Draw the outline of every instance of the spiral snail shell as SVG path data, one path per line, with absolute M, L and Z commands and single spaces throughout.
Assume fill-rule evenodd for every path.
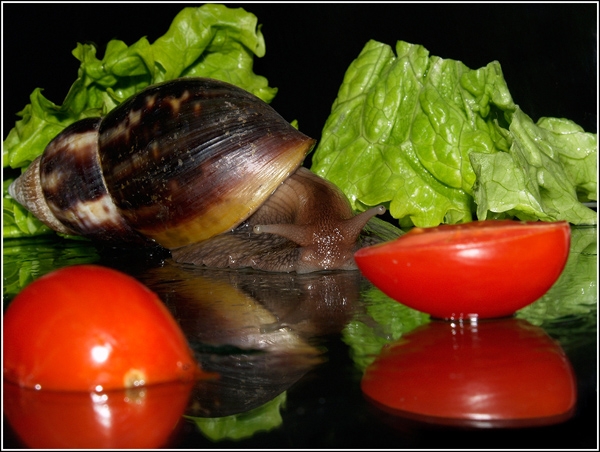
M 361 246 L 360 232 L 370 218 L 385 211 L 384 207 L 376 207 L 355 216 L 345 195 L 335 186 L 300 166 L 316 142 L 294 128 L 266 103 L 244 90 L 228 83 L 206 78 L 182 78 L 151 86 L 133 96 L 102 118 L 83 119 L 66 128 L 10 187 L 10 195 L 52 229 L 66 234 L 86 236 L 95 241 L 140 246 L 157 244 L 170 250 L 175 261 L 218 267 L 252 267 L 263 270 L 308 272 L 325 269 L 354 269 L 353 252 Z

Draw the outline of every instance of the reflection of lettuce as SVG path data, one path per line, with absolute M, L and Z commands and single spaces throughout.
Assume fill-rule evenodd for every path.
M 362 294 L 368 316 L 364 318 L 358 318 L 348 323 L 342 332 L 342 338 L 350 347 L 350 352 L 355 365 L 363 371 L 371 361 L 377 356 L 384 345 L 397 340 L 400 336 L 429 321 L 429 315 L 420 312 L 405 306 L 384 295 L 379 289 L 372 287 Z
M 195 423 L 200 431 L 208 438 L 214 441 L 218 441 L 227 439 L 232 440 L 237 440 L 251 437 L 256 433 L 260 431 L 269 431 L 280 426 L 282 422 L 280 410 L 285 404 L 286 398 L 286 391 L 279 395 L 265 404 L 250 411 L 229 416 L 213 418 L 206 418 L 190 416 L 183 416 Z
M 36 88 L 30 96 L 30 103 L 19 113 L 22 118 L 9 133 L 3 145 L 3 167 L 20 168 L 25 167 L 41 153 L 50 140 L 71 123 L 86 117 L 104 115 L 130 96 L 151 84 L 184 76 L 203 76 L 219 79 L 238 85 L 268 102 L 275 96 L 277 90 L 268 86 L 267 80 L 253 72 L 253 56 L 262 57 L 265 53 L 265 43 L 255 16 L 240 8 L 230 9 L 222 5 L 207 4 L 200 7 L 183 9 L 174 19 L 168 31 L 151 45 L 145 37 L 130 46 L 119 40 L 111 40 L 101 60 L 96 57 L 96 47 L 88 44 L 78 44 L 72 54 L 81 62 L 78 75 L 62 105 L 56 105 L 43 96 L 40 88 Z M 9 203 L 3 215 L 5 237 L 20 235 L 26 236 L 44 231 L 39 222 L 24 210 Z
M 395 56 L 392 47 L 370 40 L 355 61 L 348 68 L 313 158 L 312 170 L 336 183 L 348 196 L 357 210 L 384 202 L 402 226 L 435 226 L 439 224 L 471 221 L 476 212 L 478 219 L 508 217 L 548 220 L 564 219 L 574 224 L 596 224 L 596 213 L 581 203 L 596 199 L 597 167 L 597 136 L 584 131 L 571 121 L 544 117 L 536 124 L 513 102 L 498 62 L 493 62 L 478 70 L 471 70 L 459 61 L 432 56 L 421 46 L 398 41 Z
M 573 227 L 571 237 L 571 247 L 568 261 L 562 274 L 550 290 L 536 302 L 522 309 L 517 313 L 518 317 L 526 319 L 535 325 L 543 325 L 551 321 L 572 316 L 583 316 L 592 318 L 597 312 L 597 227 Z
M 552 337 L 558 340 L 565 350 L 575 349 L 585 344 L 595 348 L 597 333 L 597 227 L 573 227 L 572 232 L 572 240 L 569 258 L 563 273 L 553 287 L 539 300 L 517 312 L 517 317 L 526 319 L 533 324 L 542 326 Z
M 3 292 L 4 310 L 7 306 L 8 302 L 28 284 L 39 277 L 56 269 L 69 265 L 89 263 L 96 262 L 99 258 L 96 249 L 89 241 L 66 240 L 55 237 L 33 237 L 25 239 L 14 239 L 4 241 L 3 254 Z

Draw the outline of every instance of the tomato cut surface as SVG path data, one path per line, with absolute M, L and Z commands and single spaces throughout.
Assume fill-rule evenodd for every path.
M 558 279 L 567 261 L 570 243 L 570 228 L 567 222 L 524 222 L 509 220 L 487 220 L 455 225 L 444 225 L 432 228 L 414 228 L 396 240 L 360 249 L 355 254 L 355 260 L 359 269 L 372 283 L 390 297 L 410 307 L 430 314 L 435 317 L 454 319 L 470 317 L 486 318 L 507 316 L 540 298 Z
M 139 386 L 172 381 L 185 381 L 200 377 L 202 373 L 182 331 L 161 300 L 145 286 L 133 278 L 118 271 L 95 265 L 79 265 L 59 269 L 34 281 L 17 295 L 6 310 L 3 321 L 3 336 L 4 378 L 25 387 L 48 390 L 77 391 L 98 391 Z
M 519 427 L 545 425 L 561 422 L 572 416 L 577 397 L 576 381 L 572 367 L 561 347 L 539 327 L 521 319 L 509 318 L 469 323 L 433 321 L 406 334 L 397 342 L 385 347 L 380 354 L 366 370 L 361 383 L 363 393 L 382 410 L 400 416 L 430 423 L 479 427 Z

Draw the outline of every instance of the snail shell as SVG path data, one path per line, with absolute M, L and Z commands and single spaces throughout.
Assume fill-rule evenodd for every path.
M 356 268 L 352 256 L 361 230 L 368 220 L 385 209 L 378 207 L 355 217 L 344 194 L 335 186 L 300 166 L 316 142 L 294 128 L 266 103 L 244 90 L 228 83 L 206 78 L 182 78 L 149 87 L 130 98 L 103 118 L 90 118 L 79 121 L 66 128 L 10 187 L 10 195 L 52 229 L 66 234 L 86 236 L 96 241 L 118 244 L 158 245 L 171 250 L 174 260 L 212 266 L 251 267 L 268 270 L 305 272 L 323 269 Z

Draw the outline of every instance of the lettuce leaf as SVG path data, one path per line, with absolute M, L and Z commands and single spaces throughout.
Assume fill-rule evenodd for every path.
M 495 61 L 477 70 L 471 70 L 459 61 L 431 56 L 423 46 L 398 41 L 394 52 L 390 46 L 371 40 L 348 68 L 312 159 L 312 170 L 335 183 L 348 195 L 355 210 L 364 210 L 372 205 L 385 204 L 402 227 L 418 226 L 425 227 L 472 221 L 476 215 L 478 219 L 514 217 L 525 220 L 566 220 L 574 224 L 596 224 L 597 213 L 581 203 L 596 199 L 597 181 L 597 135 L 583 132 L 579 126 L 565 119 L 543 118 L 536 124 L 513 102 L 499 63 Z
M 251 92 L 268 103 L 274 98 L 278 89 L 269 87 L 267 79 L 253 72 L 253 58 L 265 56 L 265 43 L 256 16 L 240 8 L 231 9 L 219 4 L 206 4 L 200 7 L 185 7 L 174 19 L 168 31 L 151 45 L 145 37 L 130 46 L 119 40 L 112 40 L 107 44 L 104 56 L 100 60 L 96 55 L 96 47 L 88 44 L 78 44 L 72 54 L 81 62 L 77 78 L 71 87 L 62 105 L 57 105 L 44 97 L 41 88 L 35 88 L 30 97 L 30 102 L 18 115 L 22 117 L 10 131 L 3 145 L 3 168 L 26 168 L 45 148 L 50 141 L 67 126 L 83 118 L 104 115 L 132 95 L 151 84 L 186 76 L 201 76 L 215 78 L 235 84 Z M 3 237 L 33 236 L 50 232 L 43 224 L 11 199 L 7 192 L 8 184 L 4 184 Z
M 491 213 L 505 212 L 509 216 L 515 216 L 523 220 L 567 220 L 574 224 L 596 224 L 596 213 L 578 201 L 595 200 L 597 166 L 596 162 L 597 135 L 584 132 L 577 124 L 565 119 L 543 118 L 536 124 L 518 108 L 513 113 L 509 130 L 512 143 L 508 153 L 484 154 L 473 152 L 469 156 L 477 177 L 477 182 L 474 189 L 478 218 L 484 219 Z
M 263 57 L 265 53 L 265 42 L 255 16 L 240 8 L 231 9 L 219 4 L 206 4 L 200 7 L 186 7 L 174 19 L 168 31 L 151 45 L 145 37 L 130 46 L 119 40 L 112 40 L 107 44 L 104 56 L 100 60 L 96 55 L 96 47 L 86 44 L 78 44 L 72 54 L 81 62 L 76 80 L 71 87 L 62 105 L 57 105 L 44 97 L 41 88 L 35 88 L 30 97 L 30 103 L 19 114 L 22 118 L 9 133 L 3 145 L 3 167 L 24 168 L 41 153 L 51 139 L 71 123 L 86 117 L 104 115 L 132 95 L 149 85 L 184 76 L 204 76 L 223 80 L 237 85 L 253 93 L 267 102 L 271 101 L 277 92 L 276 88 L 269 87 L 266 78 L 253 73 L 253 56 Z

